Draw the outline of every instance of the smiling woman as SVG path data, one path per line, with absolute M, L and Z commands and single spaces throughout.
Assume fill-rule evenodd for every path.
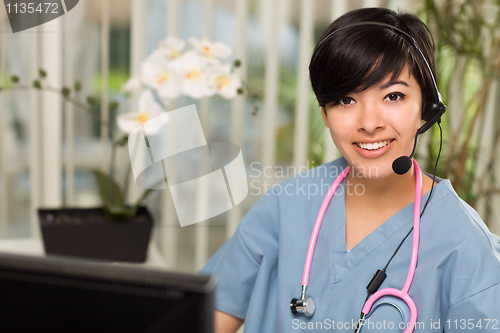
M 420 86 L 406 65 L 395 80 L 391 80 L 391 74 L 386 76 L 382 81 L 368 88 L 358 92 L 353 92 L 337 101 L 329 102 L 322 110 L 322 114 L 325 124 L 329 129 L 336 146 L 349 163 L 356 168 L 362 167 L 367 171 L 369 166 L 376 166 L 380 178 L 384 178 L 394 174 L 392 167 L 392 161 L 403 155 L 411 155 L 415 134 L 421 124 L 421 91 Z
M 325 125 L 329 128 L 333 141 L 353 170 L 347 177 L 347 182 L 355 186 L 362 186 L 366 191 L 364 196 L 346 195 L 346 243 L 348 251 L 352 248 L 391 216 L 414 201 L 415 188 L 414 183 L 415 175 L 413 171 L 401 176 L 393 172 L 392 164 L 398 157 L 411 155 L 415 134 L 421 124 L 421 91 L 420 86 L 409 70 L 409 66 L 405 65 L 397 79 L 391 80 L 391 74 L 387 75 L 382 81 L 366 89 L 352 93 L 338 101 L 329 103 L 321 109 Z M 424 195 L 431 189 L 432 179 L 425 175 L 423 181 Z M 376 173 L 365 174 L 364 171 L 374 169 Z M 380 205 L 381 200 L 390 204 Z M 365 207 L 361 211 L 358 207 Z
M 232 332 L 244 321 L 247 332 L 288 332 L 291 328 L 297 330 L 326 329 L 326 321 L 341 323 L 344 331 L 360 331 L 403 332 L 456 331 L 462 322 L 478 324 L 497 319 L 500 302 L 500 239 L 491 233 L 474 210 L 458 197 L 449 181 L 422 173 L 413 155 L 418 137 L 438 121 L 446 109 L 435 85 L 434 44 L 426 25 L 415 16 L 380 8 L 366 8 L 347 13 L 332 23 L 323 34 L 314 51 L 309 68 L 312 86 L 318 100 L 324 122 L 343 157 L 319 167 L 329 169 L 344 169 L 340 174 L 318 173 L 313 169 L 278 184 L 284 189 L 290 184 L 299 188 L 321 187 L 323 183 L 331 184 L 327 194 L 278 191 L 276 186 L 269 190 L 241 221 L 235 234 L 214 256 L 201 272 L 215 272 L 219 277 L 215 298 L 217 332 Z M 362 187 L 364 191 L 345 191 L 350 187 Z M 496 329 L 482 325 L 481 329 L 488 332 Z

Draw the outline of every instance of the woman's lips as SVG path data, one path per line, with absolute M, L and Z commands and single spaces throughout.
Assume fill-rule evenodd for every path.
M 379 157 L 385 153 L 390 149 L 392 145 L 395 140 L 393 139 L 389 139 L 387 140 L 383 140 L 370 143 L 357 142 L 353 143 L 353 144 L 359 153 L 363 156 L 369 158 Z M 380 145 L 380 143 L 385 144 L 383 143 L 388 143 L 384 146 L 376 149 L 372 149 Z M 360 145 L 363 147 L 365 148 L 361 148 Z

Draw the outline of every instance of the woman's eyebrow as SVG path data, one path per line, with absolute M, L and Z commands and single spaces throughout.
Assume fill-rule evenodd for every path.
M 398 80 L 393 80 L 395 81 L 390 81 L 381 86 L 380 89 L 381 90 L 385 89 L 393 85 L 400 84 L 407 86 L 409 86 L 406 82 Z

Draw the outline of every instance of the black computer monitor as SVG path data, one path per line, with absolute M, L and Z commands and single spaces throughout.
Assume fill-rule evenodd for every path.
M 56 257 L 34 257 L 0 253 L 0 332 L 86 332 L 209 332 L 213 332 L 213 292 L 215 283 L 213 277 L 187 274 L 181 274 L 143 268 L 125 267 L 110 264 L 85 262 L 80 260 Z

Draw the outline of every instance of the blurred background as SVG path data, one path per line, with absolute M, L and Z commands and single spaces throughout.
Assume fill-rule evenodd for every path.
M 182 97 L 166 106 L 167 111 L 191 104 L 196 104 L 207 141 L 229 141 L 240 145 L 245 162 L 250 192 L 243 202 L 231 210 L 204 222 L 181 228 L 168 190 L 158 191 L 148 197 L 146 204 L 154 217 L 153 239 L 168 269 L 191 271 L 198 270 L 234 231 L 240 219 L 270 186 L 307 169 L 335 159 L 339 156 L 321 119 L 320 111 L 309 84 L 308 65 L 315 42 L 330 22 L 347 11 L 363 7 L 384 7 L 414 13 L 427 23 L 433 33 L 437 48 L 437 83 L 448 110 L 443 120 L 443 150 L 437 172 L 438 177 L 450 179 L 459 195 L 476 209 L 493 232 L 500 234 L 500 169 L 498 159 L 500 139 L 500 2 L 493 0 L 123 0 L 81 0 L 75 8 L 62 17 L 35 28 L 12 34 L 4 7 L 0 11 L 0 204 L 0 235 L 2 239 L 40 238 L 37 208 L 52 207 L 96 207 L 100 205 L 98 189 L 90 171 L 96 169 L 108 172 L 111 161 L 111 144 L 107 134 L 110 126 L 117 139 L 121 135 L 115 121 L 118 114 L 136 110 L 138 101 L 126 96 L 122 88 L 130 77 L 137 75 L 144 60 L 166 36 L 203 38 L 228 44 L 233 50 L 230 60 L 241 60 L 242 65 L 233 70 L 244 80 L 243 93 L 232 100 L 216 97 L 199 100 Z M 439 130 L 434 129 L 420 139 L 416 157 L 425 171 L 432 173 L 439 146 Z M 98 120 L 49 89 L 35 89 L 32 83 L 40 78 L 39 68 L 47 73 L 42 86 L 60 89 L 79 83 L 81 91 L 71 91 L 71 97 L 85 104 L 92 95 Z M 130 163 L 127 148 L 116 150 L 116 182 L 124 183 Z M 133 202 L 142 192 L 131 180 L 126 200 Z M 12 83 L 12 75 L 19 79 L 18 84 Z

